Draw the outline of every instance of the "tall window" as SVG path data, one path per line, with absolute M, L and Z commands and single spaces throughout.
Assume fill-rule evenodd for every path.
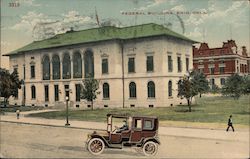
M 58 55 L 54 55 L 52 58 L 52 67 L 53 71 L 52 69 L 53 73 L 53 79 L 60 79 L 60 75 L 61 77 L 60 72 L 60 59 Z
M 155 98 L 155 85 L 153 81 L 148 82 L 148 86 L 147 84 L 148 90 L 148 98 Z
M 54 95 L 55 101 L 59 101 L 59 89 L 58 85 L 54 85 Z
M 220 74 L 224 74 L 224 67 L 219 67 Z
M 210 74 L 212 74 L 213 76 L 214 72 L 214 68 L 210 68 Z
M 130 98 L 136 98 L 136 84 L 133 82 L 132 81 L 129 85 L 129 94 Z
M 66 53 L 64 56 L 63 61 L 63 79 L 70 79 L 71 77 L 71 63 L 69 54 Z
M 81 89 L 81 85 L 80 84 L 76 84 L 75 86 L 76 90 L 76 101 L 78 101 L 79 103 L 80 99 Z
M 147 56 L 147 62 L 146 60 L 147 68 L 148 73 L 149 72 L 154 70 L 153 56 Z
M 103 98 L 105 99 L 109 99 L 110 96 L 109 91 L 109 84 L 108 83 L 104 83 L 103 86 Z
M 168 84 L 168 96 L 171 97 L 172 95 L 172 81 L 169 81 Z
M 23 79 L 27 78 L 26 77 L 26 71 L 25 73 L 26 69 L 25 71 L 25 64 L 23 67 Z
M 36 90 L 35 86 L 31 86 L 31 97 L 32 99 L 36 99 Z
M 49 86 L 47 85 L 44 86 L 45 94 L 45 101 L 49 101 Z
M 45 56 L 43 59 L 43 80 L 49 80 L 50 78 L 50 61 L 48 56 Z
M 221 78 L 220 81 L 221 85 L 225 85 L 225 78 Z
M 35 78 L 35 65 L 31 65 L 30 69 L 31 71 L 31 78 Z
M 135 72 L 135 62 L 134 57 L 130 57 L 128 60 L 128 72 L 131 73 Z
M 102 59 L 102 74 L 107 74 L 108 72 L 108 59 Z
M 186 71 L 189 71 L 189 58 L 186 58 Z
M 181 57 L 177 57 L 177 62 L 178 72 L 181 72 L 182 70 L 182 66 L 181 65 L 182 61 L 181 63 Z
M 168 55 L 168 72 L 172 72 L 173 70 L 173 63 L 172 56 L 170 55 Z
M 79 52 L 75 52 L 73 58 L 73 77 L 76 78 L 81 78 L 82 76 L 82 63 L 81 54 Z
M 84 55 L 84 64 L 85 68 L 84 66 L 85 73 L 85 77 L 91 76 L 89 77 L 94 77 L 94 59 L 93 52 L 91 50 L 87 50 Z

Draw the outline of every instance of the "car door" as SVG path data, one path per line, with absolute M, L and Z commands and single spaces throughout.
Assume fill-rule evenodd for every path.
M 142 134 L 141 135 L 142 127 L 142 119 L 140 118 L 133 118 L 133 122 L 131 130 L 130 142 L 139 142 L 141 140 Z

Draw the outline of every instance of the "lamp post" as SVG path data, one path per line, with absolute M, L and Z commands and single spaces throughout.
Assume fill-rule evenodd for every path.
M 70 97 L 66 96 L 66 122 L 65 126 L 69 126 L 70 125 L 68 121 L 68 104 L 69 98 Z
M 68 107 L 69 97 L 69 93 L 72 91 L 69 89 L 65 89 L 66 92 L 69 92 L 67 96 L 66 94 L 66 122 L 65 126 L 70 126 L 68 119 Z

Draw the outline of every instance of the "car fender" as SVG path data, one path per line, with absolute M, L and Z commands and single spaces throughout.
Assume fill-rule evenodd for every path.
M 160 145 L 160 142 L 158 137 L 148 137 L 150 138 L 146 138 L 143 140 L 143 144 L 149 141 L 152 141 Z
M 103 139 L 103 141 L 107 147 L 109 145 L 105 138 L 104 137 L 97 134 L 93 134 L 95 135 L 91 135 L 91 139 L 94 138 L 100 138 L 102 141 Z M 89 138 L 88 142 L 90 140 Z

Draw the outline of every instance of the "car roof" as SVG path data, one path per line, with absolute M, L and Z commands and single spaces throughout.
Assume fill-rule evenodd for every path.
M 137 118 L 147 118 L 156 119 L 159 117 L 153 116 L 141 116 L 131 115 L 127 113 L 122 114 L 116 113 L 110 113 L 106 115 L 108 116 L 107 117 L 111 116 L 117 118 L 130 118 L 128 117 Z

